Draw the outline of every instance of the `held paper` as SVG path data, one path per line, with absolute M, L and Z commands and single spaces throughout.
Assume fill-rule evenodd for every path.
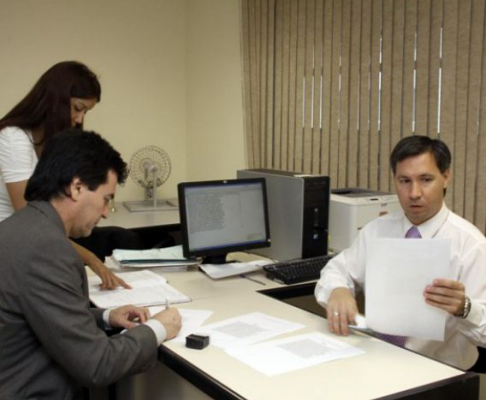
M 455 279 L 450 270 L 450 241 L 446 239 L 376 239 L 371 241 L 366 261 L 366 322 L 368 327 L 378 332 L 382 333 L 433 340 L 444 341 L 446 319 L 448 315 L 446 311 L 426 304 L 423 294 L 426 286 L 431 284 L 435 278 Z

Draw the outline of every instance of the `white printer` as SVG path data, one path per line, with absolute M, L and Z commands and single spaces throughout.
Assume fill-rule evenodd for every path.
M 331 190 L 329 214 L 329 248 L 331 251 L 338 252 L 347 248 L 352 244 L 358 233 L 368 222 L 378 217 L 401 209 L 397 195 L 389 193 L 369 190 L 360 188 L 344 188 Z

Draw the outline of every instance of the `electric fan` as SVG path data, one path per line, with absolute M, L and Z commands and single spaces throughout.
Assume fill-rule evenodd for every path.
M 145 199 L 142 201 L 128 201 L 123 203 L 129 211 L 148 211 L 174 209 L 174 207 L 170 205 L 164 200 L 157 200 L 156 191 L 157 187 L 161 186 L 167 180 L 170 175 L 171 169 L 171 162 L 167 153 L 163 149 L 152 145 L 141 148 L 132 155 L 129 165 L 129 175 L 135 182 L 145 190 Z

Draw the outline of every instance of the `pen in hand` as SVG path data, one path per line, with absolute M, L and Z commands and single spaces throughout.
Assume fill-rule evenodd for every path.
M 168 309 L 170 305 L 170 299 L 167 297 L 165 301 L 165 309 Z

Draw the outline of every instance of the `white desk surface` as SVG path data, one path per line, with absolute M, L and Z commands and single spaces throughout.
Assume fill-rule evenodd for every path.
M 116 202 L 113 210 L 111 210 L 108 218 L 100 220 L 98 226 L 102 227 L 105 226 L 117 226 L 129 229 L 172 225 L 180 223 L 179 210 L 176 206 L 172 210 L 154 211 L 131 212 L 124 206 L 122 202 Z
M 291 400 L 300 399 L 365 400 L 374 399 L 438 382 L 445 379 L 462 376 L 464 372 L 360 333 L 356 333 L 341 340 L 365 350 L 365 354 L 331 362 L 285 374 L 269 377 L 239 362 L 215 346 L 210 346 L 203 350 L 192 350 L 179 343 L 167 342 L 162 346 L 196 370 L 202 371 L 211 381 L 215 381 L 228 388 L 242 398 L 250 400 Z M 215 311 L 206 323 L 211 323 L 252 312 L 257 311 L 303 324 L 306 328 L 287 335 L 297 335 L 316 331 L 336 337 L 328 332 L 327 320 L 323 318 L 257 292 L 258 291 L 282 286 L 267 279 L 261 271 L 250 275 L 265 282 L 265 286 L 240 277 L 233 277 L 220 280 L 213 280 L 192 266 L 189 271 L 163 273 L 170 284 L 192 298 L 193 302 L 178 305 L 177 307 L 210 310 Z M 164 379 L 158 379 L 160 386 L 155 382 L 150 383 L 151 390 L 163 390 Z

